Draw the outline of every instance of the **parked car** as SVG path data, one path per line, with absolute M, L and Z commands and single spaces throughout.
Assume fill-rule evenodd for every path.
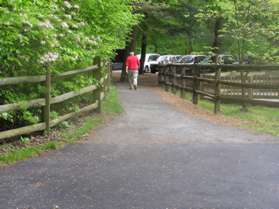
M 162 55 L 164 56 L 160 56 L 158 59 L 158 63 L 161 64 L 167 64 L 174 63 L 178 63 L 179 61 L 183 56 L 181 55 Z
M 171 62 L 174 63 L 180 63 L 178 62 L 182 59 L 183 55 L 173 55 L 171 59 Z
M 167 55 L 164 55 L 160 56 L 157 60 L 159 65 L 160 64 L 167 64 L 168 60 L 168 59 Z
M 179 63 L 186 64 L 197 64 L 201 62 L 208 57 L 205 55 L 185 55 L 187 56 L 183 56 L 179 61 Z
M 232 55 L 221 55 L 223 54 L 217 56 L 217 63 L 220 64 L 238 64 L 239 62 L 238 63 Z
M 146 54 L 144 66 L 144 68 L 143 68 L 145 73 L 149 72 L 149 73 L 154 71 L 155 66 L 158 64 L 158 61 L 157 61 L 160 56 L 161 55 L 153 53 L 150 53 Z M 141 55 L 137 55 L 137 56 L 139 60 L 141 59 Z
M 222 55 L 217 55 L 217 64 L 239 64 L 238 60 L 237 62 L 236 59 L 231 55 L 226 55 L 220 54 Z M 214 64 L 214 57 L 212 56 L 207 56 L 205 59 L 200 62 L 200 64 Z

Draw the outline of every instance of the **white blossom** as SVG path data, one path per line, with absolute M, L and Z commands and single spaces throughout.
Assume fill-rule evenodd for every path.
M 62 22 L 61 24 L 62 28 L 67 29 L 69 28 L 69 26 L 66 22 Z
M 65 15 L 66 18 L 70 20 L 72 19 L 72 16 L 70 15 Z
M 53 40 L 50 45 L 52 48 L 58 47 L 59 46 L 59 42 L 57 40 Z
M 64 6 L 69 9 L 73 8 L 72 7 L 72 6 L 68 1 L 64 1 Z
M 84 27 L 85 25 L 85 23 L 83 22 L 79 22 L 78 25 L 80 27 Z
M 55 61 L 59 58 L 59 54 L 54 52 L 50 52 L 48 53 L 47 53 L 41 57 L 40 62 L 41 64 L 45 64 L 50 63 Z
M 76 9 L 80 9 L 79 5 L 74 5 L 75 10 Z
M 81 38 L 80 35 L 77 35 L 76 37 L 76 41 L 80 43 L 81 42 Z
M 80 27 L 76 24 L 75 24 L 71 26 L 73 27 L 71 28 L 77 29 Z
M 39 26 L 44 28 L 53 29 L 54 28 L 50 21 L 48 20 L 44 21 L 46 22 L 41 22 L 38 24 Z
M 87 39 L 88 44 L 95 45 L 97 45 L 97 41 L 93 39 Z

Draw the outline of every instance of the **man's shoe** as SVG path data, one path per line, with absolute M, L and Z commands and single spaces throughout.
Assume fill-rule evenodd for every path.
M 137 86 L 135 85 L 134 84 L 134 89 L 137 90 Z

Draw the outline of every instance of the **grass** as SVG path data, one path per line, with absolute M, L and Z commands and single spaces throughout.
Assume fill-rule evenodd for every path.
M 103 111 L 106 113 L 118 114 L 123 112 L 123 108 L 119 101 L 119 97 L 118 92 L 114 86 L 113 87 L 112 85 L 111 90 L 105 101 L 103 105 Z
M 278 108 L 274 108 L 258 106 L 252 106 L 248 107 L 248 111 L 247 112 L 241 111 L 241 107 L 236 105 L 223 105 L 222 110 L 223 114 L 227 116 L 234 117 L 247 121 L 251 121 L 252 123 L 247 125 L 246 127 L 253 129 L 260 133 L 267 133 L 275 136 L 279 136 L 279 110 Z
M 27 158 L 38 156 L 43 153 L 48 151 L 55 150 L 61 148 L 67 144 L 75 143 L 75 142 L 88 133 L 93 129 L 105 122 L 105 115 L 113 115 L 120 114 L 123 110 L 118 98 L 118 92 L 116 88 L 112 86 L 110 91 L 107 95 L 105 100 L 103 102 L 103 114 L 94 114 L 90 116 L 85 117 L 82 125 L 78 126 L 73 125 L 70 127 L 61 131 L 59 135 L 59 139 L 50 141 L 37 145 L 28 144 L 28 141 L 25 147 L 18 147 L 7 144 L 2 146 L 2 148 L 6 148 L 8 151 L 0 155 L 0 166 L 10 165 L 22 160 L 29 159 Z
M 265 133 L 270 134 L 275 136 L 279 136 L 279 109 L 277 108 L 268 107 L 260 106 L 248 106 L 248 110 L 247 112 L 240 110 L 242 109 L 240 105 L 228 104 L 221 104 L 221 113 L 226 116 L 229 117 L 237 118 L 249 122 L 245 127 L 246 128 L 252 129 L 258 132 L 259 133 Z M 213 111 L 214 109 L 214 103 L 206 100 L 199 100 L 199 106 L 209 111 Z M 186 98 L 187 100 L 191 100 L 191 95 L 187 93 Z

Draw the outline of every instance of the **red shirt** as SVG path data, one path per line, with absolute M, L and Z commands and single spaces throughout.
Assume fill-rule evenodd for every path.
M 140 63 L 138 58 L 136 57 L 138 56 L 129 56 L 126 61 L 126 63 L 125 63 L 128 68 L 128 70 L 133 71 L 137 71 L 139 67 Z

